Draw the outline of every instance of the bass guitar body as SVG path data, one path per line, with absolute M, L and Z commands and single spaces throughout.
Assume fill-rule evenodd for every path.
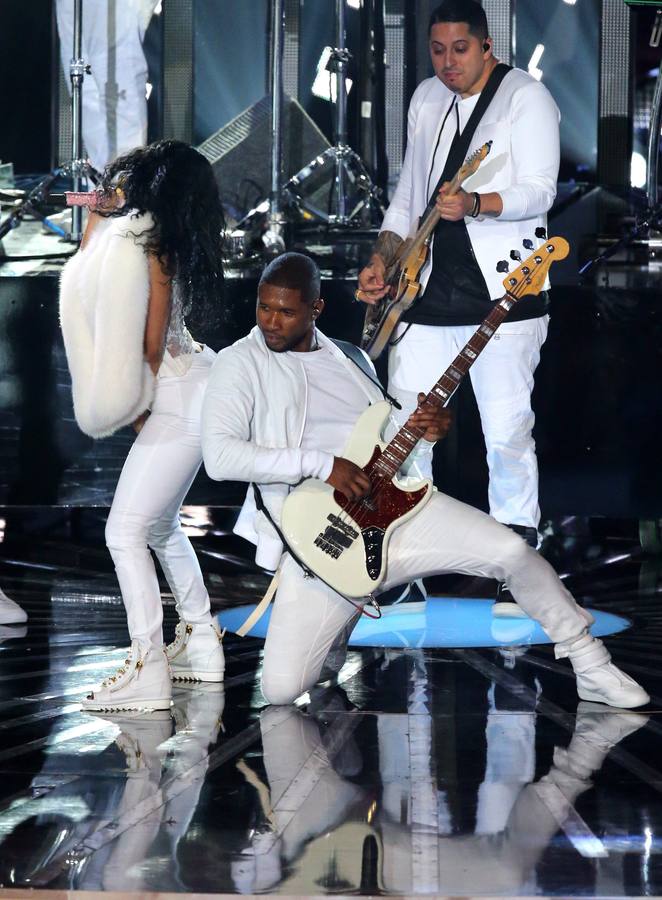
M 410 487 L 403 487 L 396 478 L 385 479 L 379 473 L 379 459 L 386 446 L 381 439 L 381 434 L 390 413 L 390 404 L 384 402 L 371 405 L 359 418 L 342 455 L 364 469 L 373 484 L 372 494 L 360 501 L 349 500 L 326 483 L 316 479 L 307 479 L 290 493 L 283 506 L 281 526 L 288 542 L 298 557 L 328 585 L 347 597 L 358 598 L 368 596 L 377 589 L 385 577 L 389 539 L 394 530 L 417 513 L 430 498 L 433 489 L 430 480 L 422 480 Z

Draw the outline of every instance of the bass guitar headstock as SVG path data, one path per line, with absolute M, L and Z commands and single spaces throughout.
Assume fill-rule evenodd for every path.
M 549 270 L 553 262 L 563 259 L 569 254 L 569 244 L 563 237 L 557 236 L 548 239 L 513 271 L 504 278 L 502 282 L 509 296 L 515 300 L 531 294 L 536 295 L 542 291 Z
M 476 172 L 482 162 L 490 152 L 493 141 L 488 141 L 479 148 L 469 155 L 455 177 L 460 184 Z

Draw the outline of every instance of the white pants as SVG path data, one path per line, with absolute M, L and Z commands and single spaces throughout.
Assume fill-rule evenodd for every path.
M 586 627 L 586 620 L 550 565 L 520 537 L 484 513 L 436 491 L 430 500 L 418 514 L 395 531 L 389 546 L 386 579 L 380 587 L 384 590 L 419 578 L 446 572 L 455 572 L 492 578 L 505 582 L 524 611 L 539 622 L 551 639 L 557 643 L 579 636 Z M 337 634 L 355 613 L 355 607 L 318 579 L 305 578 L 298 564 L 288 554 L 282 563 L 281 578 L 273 608 L 265 645 L 261 690 L 269 703 L 288 704 L 316 683 L 326 656 Z
M 158 579 L 149 547 L 154 550 L 173 594 L 180 617 L 189 623 L 204 624 L 212 622 L 209 599 L 197 558 L 179 520 L 180 507 L 202 462 L 200 427 L 202 401 L 209 373 L 215 354 L 207 347 L 195 355 L 187 375 L 175 377 L 159 377 L 151 414 L 136 439 L 127 457 L 120 476 L 106 526 L 106 542 L 113 559 L 126 611 L 130 638 L 159 646 L 163 644 L 162 623 L 163 616 Z
M 148 72 L 142 42 L 152 12 L 156 4 L 155 0 L 84 0 L 82 20 L 82 55 L 91 68 L 91 74 L 84 77 L 82 97 L 82 131 L 85 148 L 94 167 L 101 170 L 117 156 L 147 142 L 147 117 L 146 88 Z M 73 52 L 73 0 L 57 0 L 56 13 L 60 44 L 60 55 L 66 82 L 70 88 L 69 67 Z
M 531 394 L 534 384 L 534 373 L 539 361 L 541 348 L 547 334 L 549 316 L 526 321 L 502 324 L 469 371 L 480 415 L 486 447 L 489 472 L 489 513 L 500 522 L 537 528 L 540 517 L 538 501 L 538 470 L 532 431 L 535 419 L 531 407 Z M 418 392 L 429 390 L 476 331 L 476 326 L 443 326 L 411 325 L 403 339 L 389 350 L 389 392 L 402 403 L 403 409 L 395 416 L 403 421 L 416 406 Z M 426 477 L 432 477 L 432 457 L 430 452 Z M 403 333 L 405 326 L 400 325 L 395 336 Z

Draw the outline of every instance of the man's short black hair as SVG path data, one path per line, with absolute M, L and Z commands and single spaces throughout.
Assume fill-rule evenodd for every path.
M 487 19 L 484 9 L 476 0 L 443 0 L 443 2 L 433 10 L 429 21 L 428 36 L 434 24 L 452 22 L 467 22 L 470 33 L 481 40 L 487 38 L 489 34 Z
M 320 271 L 314 260 L 304 254 L 296 252 L 287 252 L 278 256 L 267 265 L 263 272 L 259 282 L 258 288 L 265 283 L 270 285 L 299 291 L 302 302 L 311 303 L 320 298 Z

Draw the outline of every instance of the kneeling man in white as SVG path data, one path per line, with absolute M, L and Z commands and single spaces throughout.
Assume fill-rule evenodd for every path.
M 244 338 L 220 353 L 214 364 L 203 403 L 202 443 L 205 467 L 212 479 L 245 481 L 257 485 L 270 517 L 257 509 L 251 484 L 234 531 L 256 544 L 256 563 L 270 570 L 280 566 L 280 579 L 265 645 L 261 690 L 270 704 L 289 704 L 318 681 L 329 650 L 357 613 L 354 605 L 319 578 L 309 578 L 284 547 L 272 522 L 279 524 L 283 505 L 291 489 L 307 477 L 324 481 L 355 502 L 368 495 L 372 486 L 363 469 L 341 455 L 357 420 L 370 404 L 384 400 L 380 387 L 336 344 L 318 330 L 315 323 L 322 311 L 319 270 L 311 259 L 298 253 L 285 253 L 267 266 L 258 285 L 257 326 Z M 555 645 L 556 658 L 568 657 L 576 674 L 579 697 L 620 707 L 635 707 L 648 703 L 648 693 L 613 664 L 602 642 L 590 635 L 591 615 L 579 607 L 551 567 L 521 537 L 482 512 L 435 491 L 426 505 L 394 531 L 388 549 L 386 573 L 379 590 L 438 573 L 457 572 L 493 578 L 505 582 L 524 611 L 539 622 Z M 418 408 L 407 425 L 423 431 L 423 440 L 435 441 L 445 436 L 451 421 L 447 409 Z M 404 477 L 417 474 L 415 450 L 399 474 Z

